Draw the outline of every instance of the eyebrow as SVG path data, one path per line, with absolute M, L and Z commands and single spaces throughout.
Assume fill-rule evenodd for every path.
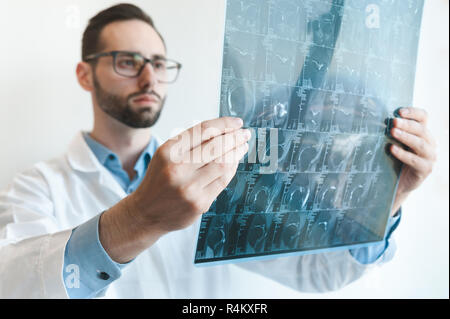
M 154 59 L 166 59 L 166 57 L 164 55 L 156 54 L 151 57 Z
M 150 59 L 167 59 L 165 55 L 157 54 L 155 54 L 151 56 Z M 125 51 L 128 52 L 138 54 L 144 57 L 146 56 L 141 52 L 137 51 Z

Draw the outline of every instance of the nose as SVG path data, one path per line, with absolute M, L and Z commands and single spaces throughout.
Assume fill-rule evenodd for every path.
M 141 89 L 148 87 L 148 88 L 153 89 L 157 82 L 157 80 L 155 72 L 152 65 L 150 63 L 146 63 L 140 75 L 139 76 L 139 85 Z

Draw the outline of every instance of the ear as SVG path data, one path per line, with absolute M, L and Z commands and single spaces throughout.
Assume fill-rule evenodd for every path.
M 78 81 L 78 82 L 83 89 L 91 93 L 94 89 L 93 80 L 93 76 L 92 72 L 94 71 L 91 65 L 85 62 L 79 62 L 76 68 L 76 73 Z

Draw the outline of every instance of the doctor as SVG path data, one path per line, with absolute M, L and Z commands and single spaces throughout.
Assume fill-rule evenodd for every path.
M 0 193 L 0 298 L 90 298 L 103 296 L 113 298 L 233 298 L 233 276 L 238 266 L 230 265 L 198 268 L 192 265 L 199 219 L 234 176 L 239 161 L 248 150 L 249 133 L 238 118 L 222 118 L 204 122 L 161 145 L 151 131 L 163 108 L 169 83 L 175 81 L 182 65 L 169 59 L 164 41 L 147 15 L 134 5 L 121 4 L 102 11 L 91 19 L 83 36 L 82 61 L 77 65 L 76 74 L 81 87 L 91 93 L 94 113 L 94 126 L 91 132 L 81 132 L 74 139 L 63 156 L 47 162 L 42 162 L 15 177 L 10 186 Z M 316 292 L 336 290 L 359 278 L 372 266 L 388 261 L 393 255 L 395 248 L 391 235 L 400 220 L 400 206 L 413 189 L 418 187 L 431 171 L 435 156 L 434 142 L 426 129 L 426 114 L 419 109 L 405 108 L 394 122 L 393 136 L 409 147 L 410 151 L 392 147 L 392 154 L 406 164 L 401 180 L 389 225 L 391 231 L 385 242 L 375 247 L 242 263 L 238 265 L 301 291 Z M 203 156 L 201 162 L 188 160 L 203 149 L 216 150 Z

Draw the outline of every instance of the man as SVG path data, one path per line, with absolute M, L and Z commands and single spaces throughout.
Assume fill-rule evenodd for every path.
M 151 127 L 156 122 L 163 107 L 169 83 L 177 79 L 180 64 L 167 58 L 166 44 L 148 16 L 133 5 L 121 4 L 102 11 L 91 20 L 83 36 L 82 62 L 78 64 L 76 72 L 81 87 L 91 93 L 94 112 L 94 126 L 92 132 L 79 134 L 62 157 L 36 165 L 30 170 L 18 175 L 0 197 L 0 298 L 89 298 L 102 296 L 124 298 L 201 298 L 232 297 L 230 283 L 237 265 L 197 268 L 192 264 L 200 217 L 234 176 L 239 161 L 248 150 L 249 131 L 243 129 L 241 119 L 223 118 L 204 122 L 161 145 L 151 133 Z M 298 290 L 320 292 L 338 289 L 361 277 L 370 266 L 387 261 L 392 257 L 395 248 L 389 235 L 384 243 L 368 248 L 241 263 L 240 267 L 259 273 Z M 389 224 L 391 234 L 399 222 L 401 205 L 409 194 L 420 185 L 431 171 L 435 156 L 434 141 L 426 129 L 426 114 L 419 109 L 407 108 L 400 111 L 401 118 L 394 119 L 393 136 L 410 148 L 409 152 L 393 145 L 391 153 L 405 164 Z M 202 161 L 190 160 L 200 153 Z M 216 150 L 202 153 L 202 149 Z

